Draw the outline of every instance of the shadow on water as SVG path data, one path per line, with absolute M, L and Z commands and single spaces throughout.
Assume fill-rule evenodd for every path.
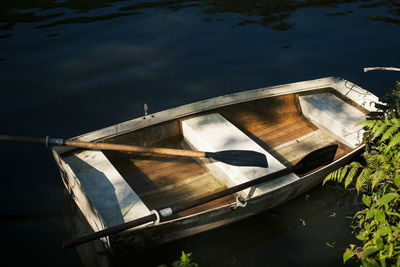
M 18 23 L 39 23 L 34 28 L 46 28 L 64 24 L 87 23 L 109 20 L 125 16 L 139 15 L 154 9 L 165 9 L 174 12 L 189 8 L 200 8 L 203 14 L 210 17 L 201 19 L 206 22 L 215 20 L 215 15 L 226 13 L 238 14 L 243 17 L 234 26 L 244 26 L 250 24 L 256 24 L 282 31 L 292 29 L 295 25 L 290 19 L 294 12 L 300 9 L 311 8 L 335 8 L 342 4 L 358 4 L 358 8 L 365 8 L 388 7 L 389 13 L 396 17 L 400 16 L 400 6 L 394 1 L 388 1 L 380 0 L 376 1 L 370 0 L 359 1 L 355 0 L 345 0 L 315 1 L 311 0 L 301 1 L 287 0 L 283 1 L 279 0 L 268 1 L 256 0 L 249 1 L 225 0 L 221 1 L 203 0 L 198 1 L 178 0 L 154 1 L 144 1 L 139 3 L 130 1 L 116 0 L 80 1 L 68 0 L 64 1 L 51 0 L 47 1 L 1 1 L 0 6 L 0 32 L 10 30 Z M 390 23 L 400 24 L 400 19 L 385 17 L 372 14 L 367 17 L 372 20 Z M 327 13 L 326 16 L 342 16 L 353 13 L 350 9 L 348 12 Z M 0 38 L 12 37 L 12 34 L 0 34 Z M 102 14 L 92 14 L 93 9 Z M 224 21 L 224 19 L 216 19 L 216 21 Z M 47 37 L 55 37 L 55 34 Z

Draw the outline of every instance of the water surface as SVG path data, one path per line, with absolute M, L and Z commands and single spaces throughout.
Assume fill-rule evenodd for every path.
M 184 104 L 224 94 L 262 87 L 331 76 L 338 76 L 349 80 L 380 96 L 399 79 L 399 73 L 378 71 L 364 73 L 362 68 L 377 66 L 399 66 L 400 8 L 398 1 L 288 1 L 177 1 L 100 1 L 49 0 L 43 1 L 6 1 L 0 2 L 0 126 L 1 133 L 35 136 L 71 137 L 143 115 L 143 104 L 147 103 L 151 113 Z M 169 263 L 178 258 L 182 249 L 193 252 L 195 260 L 203 266 L 283 266 L 291 264 L 307 266 L 336 265 L 340 263 L 343 250 L 350 240 L 347 217 L 357 206 L 353 195 L 345 194 L 338 186 L 313 189 L 307 201 L 305 194 L 281 207 L 236 224 L 140 253 L 133 258 L 123 257 L 113 260 L 115 265 L 155 265 L 161 263 Z M 64 189 L 51 155 L 47 149 L 30 145 L 0 144 L 2 150 L 0 161 L 2 184 L 0 193 L 2 237 L 1 258 L 18 266 L 80 266 L 85 262 L 75 250 L 62 251 L 61 241 L 70 238 L 66 216 Z

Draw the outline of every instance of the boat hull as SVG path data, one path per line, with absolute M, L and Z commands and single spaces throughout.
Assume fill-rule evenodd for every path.
M 325 176 L 353 159 L 363 151 L 363 145 L 357 143 L 350 152 L 343 153 L 334 162 L 317 170 L 286 183 L 279 187 L 266 193 L 260 193 L 247 199 L 245 205 L 232 201 L 226 204 L 200 211 L 185 214 L 177 218 L 157 223 L 150 223 L 101 239 L 104 246 L 115 251 L 155 245 L 164 243 L 203 232 L 255 215 L 279 205 L 304 193 L 320 183 Z M 354 84 L 340 78 L 330 77 L 321 79 L 253 90 L 214 98 L 149 115 L 76 137 L 70 140 L 88 141 L 92 142 L 105 140 L 121 136 L 157 125 L 216 109 L 260 99 L 266 99 L 293 94 L 303 94 L 309 92 L 318 92 L 327 88 L 341 95 L 367 111 L 374 111 L 373 103 L 378 101 L 377 97 Z M 96 203 L 84 183 L 79 179 L 78 170 L 67 160 L 69 155 L 75 152 L 69 148 L 53 147 L 53 154 L 60 171 L 61 176 L 67 190 L 81 211 L 93 232 L 102 230 L 113 225 L 106 221 L 100 207 Z M 318 121 L 312 121 L 322 129 L 324 125 L 318 125 Z M 106 172 L 100 174 L 107 176 Z

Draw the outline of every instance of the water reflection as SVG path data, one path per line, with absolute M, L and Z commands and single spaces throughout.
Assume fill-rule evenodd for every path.
M 359 1 L 355 0 L 340 0 L 322 1 L 308 0 L 304 1 L 298 0 L 272 0 L 268 1 L 258 0 L 241 1 L 237 0 L 225 0 L 221 1 L 209 0 L 201 0 L 197 1 L 183 0 L 145 1 L 141 2 L 121 0 L 101 0 L 83 1 L 69 0 L 65 1 L 50 0 L 46 1 L 0 1 L 0 31 L 12 30 L 17 23 L 42 23 L 35 28 L 46 28 L 64 24 L 83 23 L 111 20 L 119 17 L 143 14 L 144 11 L 155 9 L 167 9 L 174 12 L 188 8 L 200 8 L 202 13 L 210 17 L 202 20 L 208 22 L 217 14 L 237 14 L 242 16 L 233 26 L 244 26 L 248 24 L 257 24 L 277 30 L 287 30 L 292 28 L 296 25 L 289 20 L 296 10 L 308 8 L 336 8 L 342 4 L 361 3 L 358 7 L 368 9 L 380 7 L 387 7 L 390 14 L 396 17 L 400 16 L 400 7 L 396 1 L 374 0 Z M 395 18 L 383 17 L 372 14 L 366 17 L 372 20 L 399 24 L 400 20 Z M 327 13 L 326 16 L 343 16 L 353 12 L 348 10 L 347 12 Z M 10 37 L 12 34 L 1 34 L 0 38 Z M 91 14 L 94 9 L 97 14 Z M 217 21 L 224 21 L 224 19 L 217 19 Z

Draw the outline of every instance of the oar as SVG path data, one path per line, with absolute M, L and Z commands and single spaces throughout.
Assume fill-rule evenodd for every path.
M 253 186 L 263 183 L 268 180 L 283 176 L 293 172 L 297 174 L 305 174 L 317 168 L 328 164 L 332 162 L 336 153 L 338 145 L 331 145 L 312 152 L 307 155 L 295 165 L 281 170 L 255 179 L 235 186 L 210 195 L 206 196 L 190 201 L 176 204 L 157 211 L 162 220 L 182 211 L 195 207 L 214 200 L 240 191 Z M 135 220 L 118 225 L 93 233 L 83 236 L 79 238 L 63 242 L 63 248 L 66 249 L 104 237 L 112 235 L 137 226 L 157 220 L 157 215 L 151 214 Z
M 215 152 L 208 152 L 189 150 L 166 148 L 144 147 L 140 146 L 116 144 L 89 142 L 66 140 L 59 138 L 39 138 L 4 135 L 0 135 L 0 141 L 16 142 L 40 144 L 43 144 L 47 146 L 65 146 L 88 149 L 110 150 L 141 153 L 148 153 L 162 155 L 168 155 L 201 158 L 209 158 L 228 164 L 238 166 L 254 166 L 268 168 L 268 163 L 265 154 L 259 152 L 246 150 L 230 150 Z

